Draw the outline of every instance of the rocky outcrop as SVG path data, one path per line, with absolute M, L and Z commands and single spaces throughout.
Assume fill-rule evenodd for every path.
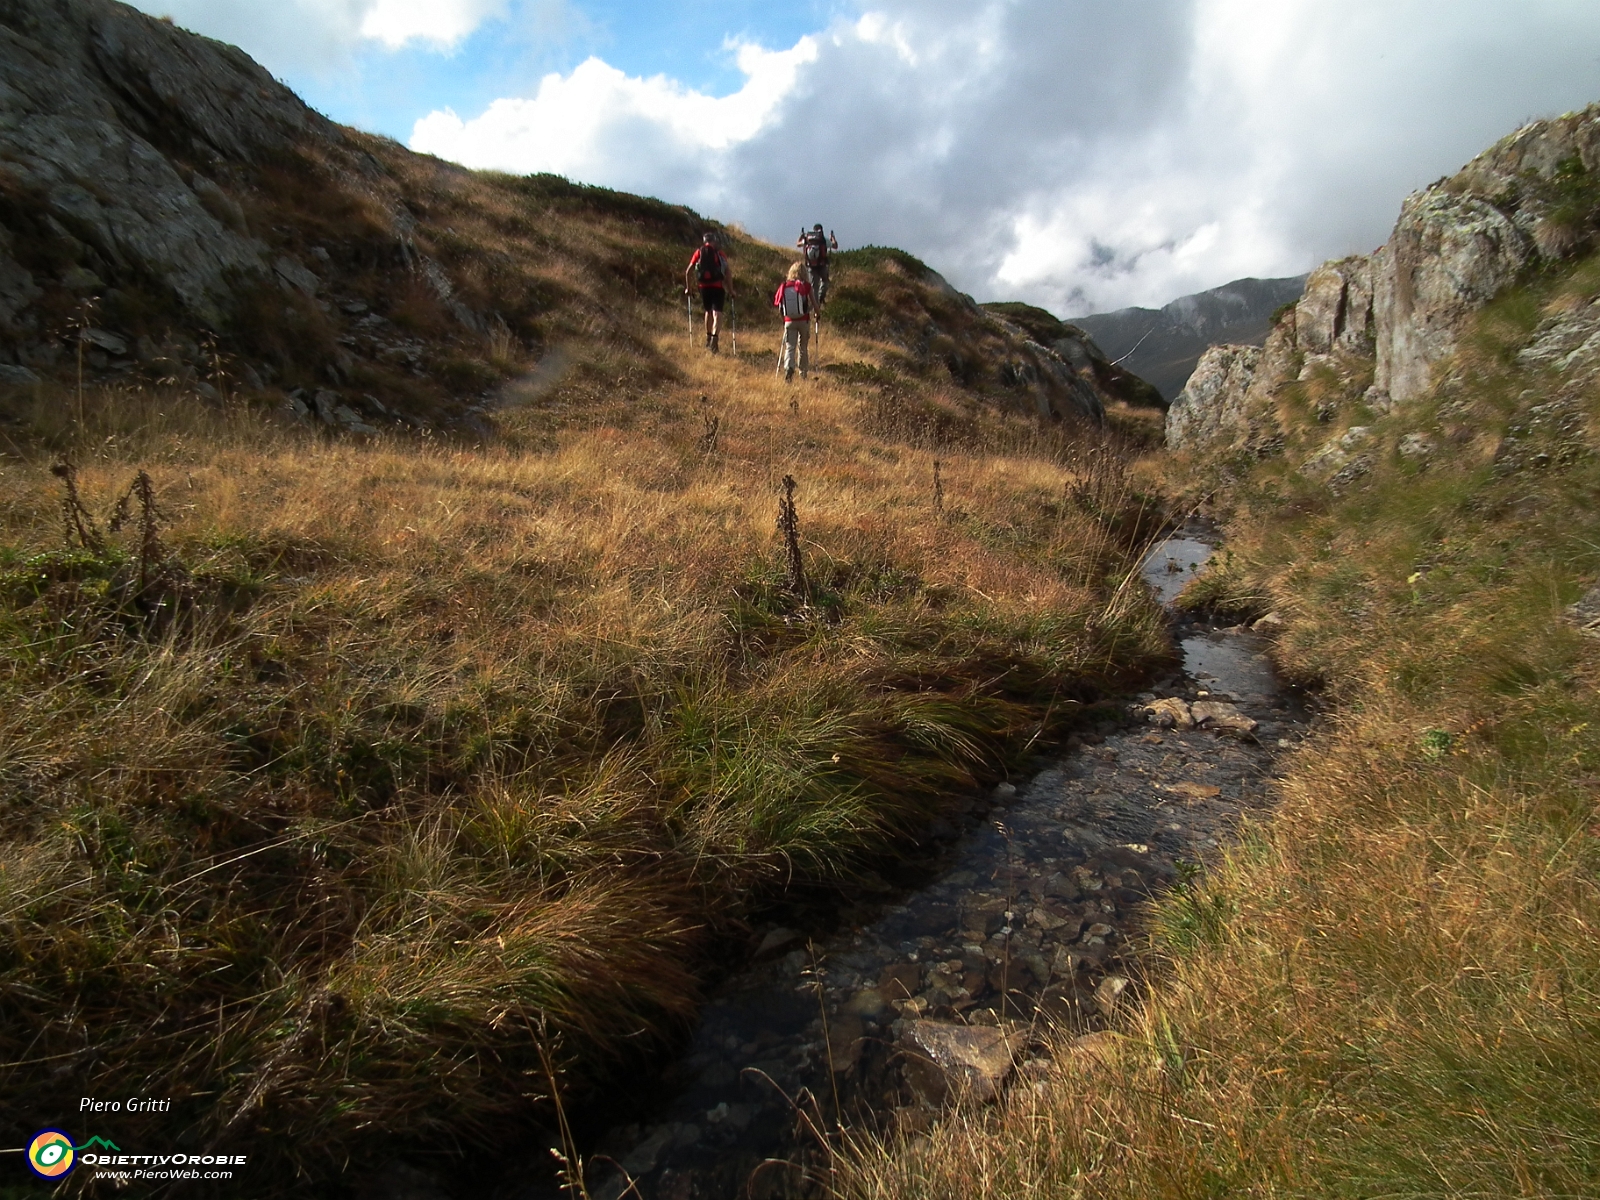
M 1219 346 L 1207 351 L 1167 415 L 1167 445 L 1174 449 L 1210 448 L 1222 451 L 1249 451 L 1257 454 L 1273 446 L 1277 441 L 1276 399 L 1286 382 L 1294 380 L 1304 358 L 1296 344 L 1298 314 L 1292 310 L 1282 317 L 1262 346 Z
M 1375 386 L 1399 403 L 1427 393 L 1436 366 L 1454 353 L 1465 320 L 1516 279 L 1536 255 L 1535 245 L 1506 213 L 1485 199 L 1432 190 L 1408 198 L 1390 241 L 1374 257 L 1377 370 Z
M 1251 346 L 1222 345 L 1211 348 L 1204 353 L 1184 389 L 1169 409 L 1166 423 L 1168 447 L 1177 449 L 1214 445 L 1225 436 L 1249 430 L 1245 404 L 1254 381 L 1261 351 Z
M 1348 383 L 1370 371 L 1372 382 L 1361 398 L 1378 413 L 1429 394 L 1474 315 L 1506 288 L 1546 262 L 1572 255 L 1591 245 L 1600 211 L 1600 105 L 1553 120 L 1534 122 L 1493 146 L 1456 174 L 1406 199 L 1390 239 L 1376 253 L 1329 262 L 1311 273 L 1294 312 L 1282 318 L 1258 361 L 1238 346 L 1210 350 L 1169 413 L 1166 437 L 1171 448 L 1267 446 L 1272 438 L 1271 402 L 1289 385 L 1329 375 Z
M 989 321 L 1012 339 L 1021 341 L 1026 357 L 1011 368 L 1014 376 L 1033 387 L 1039 415 L 1061 417 L 1060 400 L 1064 397 L 1072 410 L 1097 422 L 1103 419 L 1107 405 L 1120 402 L 1135 406 L 1160 407 L 1164 402 L 1154 386 L 1110 360 L 1090 335 L 1078 326 L 1062 321 L 1047 311 L 1021 302 L 999 302 L 981 306 Z M 1048 380 L 1047 387 L 1036 386 Z
M 167 287 L 194 316 L 214 325 L 230 299 L 232 275 L 266 271 L 265 245 L 249 236 L 240 209 L 206 173 L 171 161 L 170 151 L 201 164 L 247 159 L 287 148 L 310 135 L 330 136 L 331 127 L 244 54 L 119 5 L 90 0 L 8 0 L 0 5 L 0 187 L 5 203 L 0 219 L 6 225 L 39 223 L 61 248 L 61 276 L 78 269 L 78 291 L 103 275 L 134 274 Z M 0 321 L 11 323 L 42 291 L 32 272 L 8 255 L 0 259 Z M 36 233 L 27 227 L 0 238 L 0 253 L 20 234 Z
M 501 240 L 461 238 L 454 227 L 483 197 L 471 173 L 327 121 L 241 52 L 109 0 L 0 0 L 0 380 L 1 420 L 16 419 L 8 403 L 16 389 L 75 379 L 79 362 L 89 383 L 173 387 L 208 403 L 236 393 L 286 414 L 359 434 L 383 426 L 446 426 L 481 433 L 481 414 L 508 358 L 494 349 L 536 348 L 542 332 L 540 264 L 508 255 Z M 695 214 L 659 204 L 675 234 L 705 227 Z
M 1325 264 L 1308 275 L 1304 293 L 1295 308 L 1295 345 L 1307 354 L 1330 354 L 1337 350 L 1358 354 L 1372 355 L 1374 344 L 1373 321 L 1373 286 L 1372 263 L 1368 258 L 1357 256 Z
M 1065 416 L 1060 401 L 1065 400 L 1068 411 L 1097 423 L 1103 421 L 1105 414 L 1105 400 L 1097 388 L 1091 371 L 1081 371 L 1053 348 L 1025 338 L 1021 343 L 1022 361 L 1012 366 L 1013 376 L 1029 385 L 1039 415 L 1048 418 Z

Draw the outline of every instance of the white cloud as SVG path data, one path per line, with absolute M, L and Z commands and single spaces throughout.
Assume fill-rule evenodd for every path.
M 348 66 L 351 53 L 366 43 L 392 50 L 414 41 L 439 51 L 450 50 L 489 20 L 507 15 L 511 0 L 271 0 L 129 0 L 134 6 L 154 15 L 168 15 L 186 29 L 244 47 L 263 64 L 280 75 L 302 72 L 323 73 Z M 536 21 L 548 23 L 550 0 L 536 0 L 533 16 Z
M 424 41 L 441 48 L 449 48 L 474 31 L 487 19 L 503 15 L 506 7 L 504 0 L 371 0 L 360 25 L 361 36 L 382 42 L 388 48 L 395 49 L 412 40 Z
M 733 47 L 745 86 L 726 97 L 712 97 L 664 77 L 632 78 L 594 57 L 589 58 L 567 75 L 546 75 L 531 99 L 498 99 L 481 115 L 467 122 L 448 109 L 418 120 L 410 142 L 413 149 L 454 159 L 472 167 L 524 172 L 549 171 L 644 191 L 676 175 L 701 204 L 722 197 L 720 170 L 728 154 L 772 124 L 777 108 L 793 92 L 801 69 L 817 60 L 817 40 L 804 37 L 789 51 L 771 51 L 749 44 Z
M 913 250 L 977 296 L 1027 298 L 1067 314 L 1166 299 L 1244 274 L 1287 274 L 1382 241 L 1406 192 L 1450 171 L 1524 119 L 1600 100 L 1600 4 L 1583 0 L 1371 0 L 1138 0 L 856 0 L 856 13 L 784 49 L 729 44 L 745 80 L 732 95 L 712 96 L 667 77 L 628 75 L 596 57 L 475 112 L 433 111 L 414 124 L 412 146 L 476 166 L 540 170 L 689 203 L 779 241 L 820 219 L 850 244 L 891 243 Z M 448 52 L 490 20 L 546 41 L 558 28 L 590 29 L 576 0 L 135 0 L 200 32 L 241 44 L 279 74 L 333 76 L 360 50 L 412 45 Z

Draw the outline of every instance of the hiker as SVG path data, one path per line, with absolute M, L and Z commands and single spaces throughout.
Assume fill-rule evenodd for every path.
M 792 382 L 797 359 L 802 380 L 808 377 L 808 362 L 810 327 L 813 310 L 813 290 L 806 278 L 807 268 L 803 262 L 794 262 L 789 269 L 785 281 L 780 284 L 773 298 L 773 305 L 779 309 L 784 321 L 784 337 L 780 364 L 786 382 Z
M 705 232 L 702 244 L 692 256 L 685 273 L 685 295 L 689 295 L 691 276 L 697 283 L 704 315 L 705 333 L 705 349 L 717 354 L 720 319 L 731 284 L 731 269 L 727 258 L 716 246 L 713 233 Z
M 825 300 L 829 279 L 828 255 L 830 250 L 838 250 L 837 238 L 831 231 L 825 236 L 820 222 L 809 231 L 802 230 L 795 247 L 801 251 L 806 266 L 809 271 L 817 306 L 820 307 Z

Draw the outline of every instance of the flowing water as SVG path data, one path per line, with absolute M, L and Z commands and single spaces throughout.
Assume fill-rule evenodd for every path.
M 1067 757 L 1019 788 L 1003 783 L 992 796 L 972 797 L 970 828 L 949 831 L 934 880 L 850 929 L 817 941 L 780 927 L 764 931 L 754 964 L 711 996 L 685 1054 L 651 1088 L 665 1098 L 645 1121 L 617 1126 L 586 1148 L 594 1200 L 705 1200 L 820 1195 L 825 1132 L 842 1124 L 915 1132 L 927 1127 L 954 1079 L 987 1095 L 1013 1072 L 1039 1069 L 1037 1038 L 1047 1026 L 1092 1033 L 1138 990 L 1137 972 L 1121 955 L 1151 893 L 1170 883 L 1185 863 L 1201 864 L 1228 840 L 1240 815 L 1267 804 L 1273 757 L 1302 727 L 1300 711 L 1274 681 L 1261 639 L 1245 630 L 1205 628 L 1172 614 L 1184 668 L 1129 705 L 1127 720 L 1072 738 Z M 1192 531 L 1160 543 L 1141 566 L 1144 579 L 1167 605 L 1212 551 Z M 524 1184 L 498 1195 L 529 1198 L 550 1193 Z

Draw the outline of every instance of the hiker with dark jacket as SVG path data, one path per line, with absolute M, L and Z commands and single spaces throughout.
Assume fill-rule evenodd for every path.
M 786 382 L 792 382 L 797 360 L 802 379 L 808 376 L 808 354 L 811 318 L 813 314 L 813 290 L 806 278 L 806 266 L 796 261 L 789 269 L 785 281 L 780 284 L 773 298 L 773 305 L 779 309 L 784 321 L 784 337 L 781 358 L 781 366 Z
M 829 281 L 829 251 L 838 249 L 837 237 L 831 233 L 824 235 L 823 227 L 819 222 L 809 231 L 802 230 L 796 245 L 808 270 L 817 305 L 821 306 L 825 299 Z
M 704 315 L 705 331 L 705 347 L 713 353 L 717 353 L 720 316 L 731 288 L 731 268 L 727 258 L 717 247 L 712 232 L 703 235 L 703 242 L 691 258 L 685 273 L 685 295 L 689 294 L 692 278 L 698 287 Z

